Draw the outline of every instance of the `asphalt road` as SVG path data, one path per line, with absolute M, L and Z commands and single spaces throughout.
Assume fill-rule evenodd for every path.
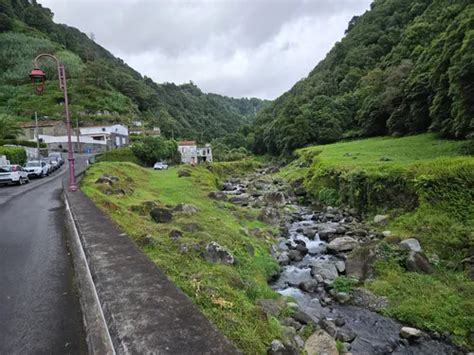
M 0 354 L 82 354 L 87 352 L 86 347 L 79 301 L 75 284 L 71 258 L 66 243 L 65 210 L 62 200 L 61 184 L 67 170 L 66 163 L 61 170 L 46 178 L 31 181 L 28 185 L 0 188 Z

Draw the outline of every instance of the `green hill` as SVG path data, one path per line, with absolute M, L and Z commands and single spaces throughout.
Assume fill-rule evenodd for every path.
M 464 0 L 375 0 L 368 11 L 361 16 L 354 16 L 348 26 L 345 37 L 335 45 L 323 60 L 302 80 L 258 114 L 255 127 L 255 152 L 279 154 L 310 144 L 324 144 L 347 138 L 383 135 L 403 135 L 420 133 L 428 131 L 438 132 L 444 137 L 463 138 L 472 136 L 474 127 L 474 4 Z
M 235 99 L 214 94 L 205 94 L 193 83 L 178 85 L 170 83 L 158 84 L 140 74 L 75 28 L 53 22 L 53 12 L 34 1 L 20 0 L 0 0 L 0 113 L 8 114 L 20 120 L 31 120 L 35 110 L 41 115 L 62 119 L 62 94 L 58 87 L 56 71 L 51 63 L 43 62 L 48 80 L 44 95 L 40 97 L 36 96 L 27 76 L 32 68 L 32 59 L 39 53 L 55 53 L 65 65 L 67 72 L 71 106 L 73 117 L 79 116 L 82 122 L 99 121 L 118 121 L 126 123 L 136 119 L 142 119 L 151 126 L 160 126 L 165 135 L 186 138 L 201 138 L 207 140 L 235 131 L 243 125 L 251 124 L 257 111 L 264 105 L 264 101 L 254 98 Z

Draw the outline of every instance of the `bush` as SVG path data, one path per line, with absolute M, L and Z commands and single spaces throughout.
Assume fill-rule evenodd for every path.
M 0 147 L 0 155 L 5 155 L 12 165 L 13 164 L 18 164 L 22 165 L 27 161 L 27 157 L 25 149 L 18 147 Z
M 165 140 L 164 138 L 158 137 L 145 136 L 132 145 L 131 150 L 135 156 L 139 158 L 144 164 L 148 166 L 152 166 L 156 162 L 162 160 L 166 160 L 174 162 L 179 162 L 180 158 L 177 143 L 173 140 Z
M 10 139 L 0 139 L 0 146 L 9 145 L 17 145 L 21 146 L 37 148 L 37 142 L 31 141 L 22 140 Z M 47 145 L 44 143 L 40 143 L 40 148 L 47 148 Z
M 97 157 L 97 162 L 131 162 L 136 164 L 141 165 L 141 162 L 137 157 L 132 151 L 130 148 L 119 148 L 121 149 L 117 149 L 105 152 L 105 153 Z

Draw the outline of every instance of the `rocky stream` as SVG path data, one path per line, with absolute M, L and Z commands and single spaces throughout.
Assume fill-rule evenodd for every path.
M 244 178 L 233 178 L 224 184 L 223 191 L 215 193 L 214 199 L 223 194 L 230 202 L 245 207 L 261 209 L 259 220 L 279 227 L 281 232 L 278 244 L 274 246 L 272 252 L 281 267 L 280 272 L 271 282 L 271 286 L 282 295 L 290 297 L 297 302 L 286 303 L 294 309 L 293 316 L 285 318 L 282 322 L 285 326 L 286 340 L 274 340 L 268 354 L 299 354 L 303 349 L 309 354 L 338 354 L 335 340 L 339 340 L 339 352 L 357 354 L 464 354 L 462 350 L 450 344 L 443 335 L 430 333 L 409 327 L 379 313 L 388 305 L 387 299 L 376 296 L 363 288 L 355 287 L 345 292 L 337 291 L 333 283 L 341 276 L 362 281 L 375 276 L 371 263 L 376 257 L 378 241 L 389 235 L 390 231 L 378 232 L 365 223 L 353 210 L 323 206 L 308 206 L 297 203 L 304 192 L 301 188 L 288 185 L 283 179 L 272 176 L 272 169 L 262 169 Z M 409 253 L 407 264 L 410 271 L 429 272 L 430 264 L 424 257 L 417 239 L 396 242 Z M 314 332 L 305 342 L 301 336 L 302 327 L 313 324 Z M 387 216 L 375 216 L 374 223 L 384 225 Z

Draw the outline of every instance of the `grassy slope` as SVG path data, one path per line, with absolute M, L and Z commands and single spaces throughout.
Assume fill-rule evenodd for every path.
M 187 294 L 224 334 L 228 336 L 244 353 L 264 353 L 271 340 L 279 336 L 280 330 L 278 320 L 268 319 L 255 306 L 255 300 L 261 298 L 276 298 L 277 296 L 267 285 L 266 278 L 277 266 L 269 254 L 269 247 L 274 241 L 270 233 L 261 233 L 260 237 L 248 236 L 247 229 L 258 227 L 264 230 L 266 226 L 257 221 L 253 212 L 245 212 L 234 206 L 217 203 L 207 197 L 208 192 L 216 189 L 217 176 L 204 168 L 193 168 L 191 178 L 177 178 L 177 169 L 156 172 L 144 169 L 132 163 L 106 163 L 95 164 L 88 170 L 81 188 L 99 207 L 108 212 L 116 223 L 141 246 L 148 256 Z M 154 224 L 148 216 L 141 216 L 131 211 L 131 207 L 138 205 L 145 201 L 154 201 L 164 205 L 175 206 L 180 203 L 192 204 L 200 210 L 196 215 L 188 216 L 176 213 L 171 224 Z M 215 241 L 229 249 L 239 262 L 234 266 L 214 265 L 205 261 L 195 249 L 195 245 L 200 245 L 201 250 L 209 241 Z M 100 185 L 94 183 L 102 174 L 111 174 L 119 177 L 125 189 L 133 189 L 126 196 L 106 195 L 101 192 Z M 186 223 L 197 223 L 202 227 L 202 231 L 193 233 L 185 232 L 178 242 L 173 242 L 168 235 L 171 229 L 179 229 L 183 231 Z M 190 251 L 183 252 L 180 247 L 185 244 Z M 144 242 L 146 236 L 152 236 L 152 241 Z M 250 255 L 248 250 L 253 250 L 254 255 Z
M 387 313 L 415 326 L 453 334 L 456 343 L 474 347 L 470 332 L 474 327 L 474 283 L 465 277 L 460 263 L 474 245 L 474 206 L 472 202 L 474 197 L 474 158 L 458 155 L 462 142 L 436 139 L 434 135 L 425 134 L 401 138 L 377 138 L 305 148 L 297 152 L 299 158 L 282 171 L 282 175 L 291 180 L 304 179 L 304 185 L 313 197 L 328 203 L 344 203 L 360 208 L 369 215 L 381 210 L 392 215 L 392 222 L 384 228 L 403 238 L 415 236 L 419 239 L 425 251 L 432 260 L 438 259 L 435 275 L 428 275 L 405 272 L 395 261 L 378 265 L 378 279 L 366 285 L 379 294 L 389 297 L 391 305 Z M 393 210 L 385 207 L 390 204 L 389 198 L 396 199 L 393 192 L 416 197 L 417 203 L 409 208 L 403 204 L 402 198 Z M 375 195 L 381 195 L 387 200 L 378 201 Z M 371 190 L 374 196 L 368 195 L 367 190 Z M 383 162 L 382 157 L 391 158 Z

